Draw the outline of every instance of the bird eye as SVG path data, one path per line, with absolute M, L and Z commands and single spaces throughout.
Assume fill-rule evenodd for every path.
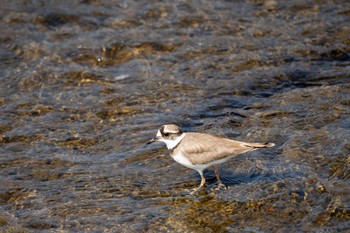
M 170 133 L 164 133 L 163 135 L 166 137 L 170 136 Z

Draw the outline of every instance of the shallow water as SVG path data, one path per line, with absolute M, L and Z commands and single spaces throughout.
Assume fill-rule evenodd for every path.
M 249 0 L 243 1 L 111 1 L 85 0 L 81 1 L 1 1 L 0 56 L 0 77 L 1 81 L 0 114 L 0 230 L 6 232 L 254 232 L 344 232 L 350 230 L 349 150 L 350 124 L 350 1 L 300 1 Z M 214 171 L 206 171 L 207 187 L 197 195 L 187 195 L 187 191 L 199 185 L 200 176 L 195 172 L 173 162 L 163 145 L 144 146 L 146 142 L 154 136 L 159 125 L 175 121 L 186 131 L 199 131 L 251 142 L 276 142 L 275 147 L 240 155 L 220 167 L 223 182 L 228 186 L 228 190 L 212 191 L 216 184 Z

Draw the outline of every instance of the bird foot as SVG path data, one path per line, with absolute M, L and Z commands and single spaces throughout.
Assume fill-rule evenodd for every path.
M 201 189 L 195 189 L 189 193 L 191 194 L 189 195 L 193 195 L 198 193 Z
M 190 195 L 193 195 L 199 193 L 200 190 L 201 192 L 202 187 L 197 187 L 199 188 L 192 189 L 192 191 L 191 191 L 187 189 L 185 190 L 188 191 Z
M 218 190 L 227 189 L 227 188 L 223 183 L 219 183 L 215 189 L 216 190 Z

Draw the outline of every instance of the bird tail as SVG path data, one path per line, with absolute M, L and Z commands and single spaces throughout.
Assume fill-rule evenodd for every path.
M 272 143 L 247 143 L 247 144 L 246 146 L 254 148 L 265 148 L 272 147 L 276 144 Z

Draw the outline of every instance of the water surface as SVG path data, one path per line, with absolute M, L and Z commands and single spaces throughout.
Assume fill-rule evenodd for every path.
M 1 1 L 0 56 L 0 131 L 0 230 L 6 232 L 291 232 L 344 232 L 350 229 L 349 151 L 350 123 L 350 3 L 346 1 L 276 1 L 272 0 L 222 1 L 101 1 L 95 0 L 73 1 Z M 253 142 L 275 142 L 276 147 L 240 155 L 220 167 L 223 182 L 228 186 L 228 190 L 212 191 L 216 184 L 214 172 L 209 169 L 206 173 L 207 187 L 197 195 L 192 196 L 186 191 L 199 185 L 200 178 L 197 172 L 178 165 L 169 157 L 166 148 L 160 144 L 147 147 L 145 143 L 154 136 L 160 125 L 175 122 L 180 124 L 185 131 L 198 131 Z

